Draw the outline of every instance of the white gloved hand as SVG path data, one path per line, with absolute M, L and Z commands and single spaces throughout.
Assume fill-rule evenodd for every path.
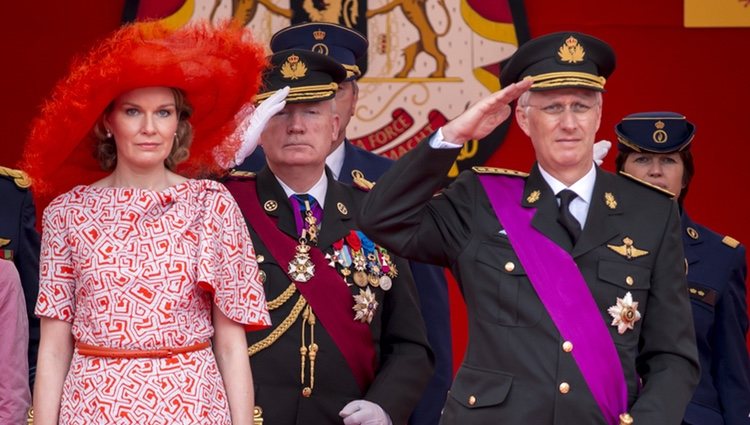
M 354 400 L 347 404 L 338 414 L 344 419 L 343 423 L 346 425 L 392 425 L 391 419 L 385 411 L 378 405 L 372 402 L 365 400 Z
M 290 88 L 288 86 L 276 91 L 276 92 L 261 103 L 240 125 L 245 130 L 241 135 L 241 144 L 235 155 L 235 165 L 241 164 L 254 151 L 258 144 L 259 139 L 269 120 L 285 107 L 286 101 Z
M 612 145 L 610 141 L 606 140 L 602 140 L 593 144 L 593 159 L 597 166 L 601 165 L 608 152 Z

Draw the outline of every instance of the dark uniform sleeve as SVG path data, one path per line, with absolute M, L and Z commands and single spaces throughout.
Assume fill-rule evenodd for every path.
M 466 183 L 468 173 L 464 173 L 440 195 L 432 197 L 441 188 L 444 175 L 458 155 L 460 149 L 433 149 L 425 140 L 393 165 L 378 181 L 374 188 L 367 195 L 363 206 L 359 211 L 359 223 L 363 230 L 377 242 L 398 254 L 412 260 L 448 267 L 456 258 L 470 237 L 474 193 L 466 193 L 476 189 Z
M 723 410 L 724 421 L 726 425 L 750 424 L 750 359 L 745 341 L 748 329 L 748 321 L 745 284 L 747 273 L 745 247 L 741 246 L 734 250 L 732 262 L 734 266 L 724 293 L 720 294 L 718 303 L 716 307 L 716 321 L 714 327 L 715 332 L 713 344 L 712 375 L 716 377 L 716 384 Z
M 396 264 L 399 274 L 390 291 L 386 291 L 382 309 L 380 340 L 375 342 L 379 352 L 380 366 L 377 371 L 375 379 L 366 393 L 364 398 L 381 406 L 389 415 L 394 424 L 405 424 L 414 407 L 420 399 L 433 371 L 434 357 L 427 342 L 424 323 L 419 308 L 416 291 L 408 264 L 405 260 L 398 258 Z
M 691 307 L 687 290 L 685 274 L 685 258 L 683 252 L 677 202 L 672 202 L 668 221 L 664 227 L 662 241 L 652 270 L 647 309 L 644 316 L 639 343 L 640 349 L 636 361 L 636 367 L 643 386 L 630 412 L 636 424 L 680 424 L 699 379 L 699 365 Z
M 39 289 L 39 271 L 40 237 L 35 227 L 35 206 L 30 191 L 25 191 L 22 209 L 19 233 L 20 237 L 17 255 L 15 261 L 22 283 L 25 298 L 29 324 L 29 345 L 28 352 L 30 385 L 33 389 L 36 368 L 36 364 L 40 333 L 40 320 L 35 316 L 34 311 Z

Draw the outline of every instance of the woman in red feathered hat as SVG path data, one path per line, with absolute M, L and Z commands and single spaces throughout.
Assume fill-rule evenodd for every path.
M 60 82 L 34 125 L 23 157 L 40 199 L 54 199 L 44 211 L 39 297 L 36 308 L 42 330 L 34 402 L 36 424 L 149 423 L 234 424 L 252 422 L 253 387 L 244 331 L 268 326 L 270 321 L 249 234 L 237 204 L 220 183 L 184 177 L 215 168 L 211 152 L 238 127 L 234 114 L 254 97 L 265 62 L 262 47 L 250 41 L 246 30 L 198 25 L 172 31 L 152 22 L 123 27 L 74 64 L 68 77 Z

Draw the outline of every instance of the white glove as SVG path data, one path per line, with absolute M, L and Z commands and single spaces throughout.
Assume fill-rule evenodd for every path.
M 612 145 L 610 141 L 606 140 L 602 140 L 593 144 L 593 159 L 597 166 L 601 165 L 608 152 Z
M 344 419 L 343 423 L 346 425 L 392 425 L 391 419 L 385 411 L 378 405 L 372 402 L 365 400 L 354 400 L 347 404 L 338 414 Z
M 241 164 L 256 148 L 261 135 L 267 124 L 270 119 L 285 107 L 286 101 L 285 101 L 290 89 L 288 85 L 276 92 L 261 103 L 239 126 L 245 129 L 241 136 L 241 144 L 235 155 L 235 165 Z

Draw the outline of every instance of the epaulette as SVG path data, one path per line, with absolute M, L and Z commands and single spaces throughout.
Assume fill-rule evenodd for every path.
M 238 170 L 232 170 L 229 174 L 229 178 L 234 178 L 242 180 L 251 179 L 255 179 L 256 175 L 256 173 L 254 172 Z
M 27 174 L 23 171 L 0 166 L 0 175 L 12 179 L 16 186 L 23 189 L 28 189 L 31 185 L 31 180 Z
M 652 184 L 636 177 L 623 171 L 620 171 L 619 174 L 631 180 L 641 184 L 671 198 L 675 198 L 675 194 L 669 191 L 658 186 Z
M 375 183 L 366 179 L 363 174 L 360 170 L 354 169 L 351 173 L 353 179 L 352 184 L 354 187 L 366 192 L 370 191 L 374 187 Z
M 488 174 L 503 175 L 520 177 L 525 178 L 529 176 L 529 174 L 524 172 L 503 168 L 492 167 L 480 166 L 473 166 L 472 169 L 475 173 L 482 174 Z
M 724 237 L 721 242 L 728 246 L 735 249 L 740 245 L 739 241 L 729 236 L 724 236 Z

